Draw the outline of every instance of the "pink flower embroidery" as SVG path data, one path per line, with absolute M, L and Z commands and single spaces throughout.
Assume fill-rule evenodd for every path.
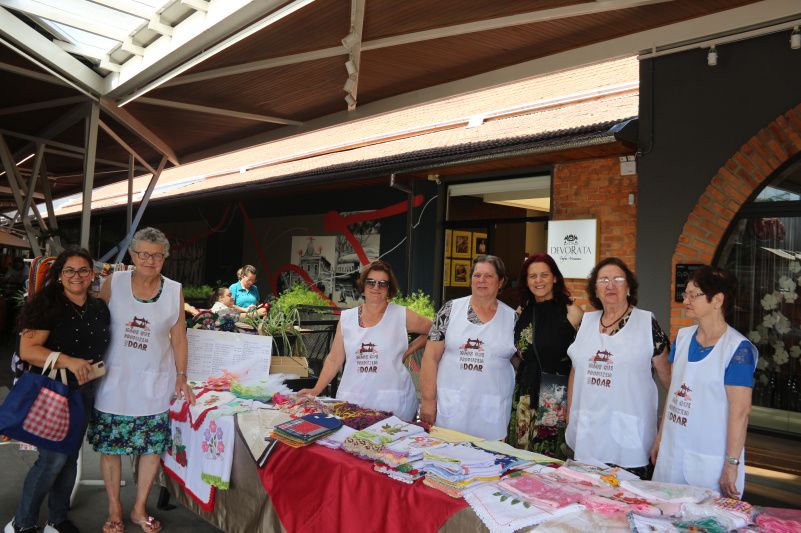
M 223 442 L 219 442 L 217 445 L 217 450 L 220 454 L 224 453 L 225 447 Z
M 209 451 L 209 445 L 206 441 L 202 442 L 201 447 L 204 453 Z

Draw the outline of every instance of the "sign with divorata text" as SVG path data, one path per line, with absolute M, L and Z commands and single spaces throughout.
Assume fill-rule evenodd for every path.
M 564 278 L 581 278 L 586 279 L 597 262 L 598 258 L 598 225 L 596 219 L 583 219 L 579 220 L 548 221 L 548 238 L 547 251 L 555 260 Z

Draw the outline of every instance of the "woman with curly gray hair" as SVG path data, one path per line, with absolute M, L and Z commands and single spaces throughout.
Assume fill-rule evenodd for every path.
M 148 227 L 134 233 L 129 250 L 135 269 L 114 273 L 101 288 L 101 298 L 108 303 L 111 315 L 111 342 L 106 361 L 107 374 L 98 391 L 89 432 L 89 440 L 101 455 L 101 467 L 108 498 L 108 519 L 103 528 L 103 533 L 120 533 L 124 532 L 123 513 L 120 498 L 121 455 L 139 455 L 136 500 L 130 516 L 132 522 L 140 526 L 145 533 L 155 533 L 161 529 L 161 523 L 147 513 L 146 502 L 159 468 L 160 455 L 170 444 L 168 411 L 172 393 L 193 403 L 194 398 L 187 380 L 188 353 L 183 298 L 180 284 L 161 275 L 161 271 L 169 252 L 169 242 L 161 231 Z

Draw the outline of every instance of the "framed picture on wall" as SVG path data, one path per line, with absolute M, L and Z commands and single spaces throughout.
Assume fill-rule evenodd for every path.
M 444 257 L 451 257 L 452 230 L 446 228 L 445 232 L 444 247 Z
M 444 261 L 443 286 L 450 286 L 451 272 L 451 260 L 447 257 Z
M 451 264 L 451 275 L 450 286 L 455 287 L 468 287 L 470 284 L 469 275 L 470 277 L 471 261 L 469 260 L 452 259 Z
M 452 258 L 458 258 L 469 259 L 473 256 L 471 254 L 472 242 L 472 233 L 468 231 L 462 231 L 454 230 L 452 236 Z
M 489 253 L 488 246 L 487 237 L 486 233 L 473 232 L 472 235 L 472 241 L 473 257 L 480 255 Z

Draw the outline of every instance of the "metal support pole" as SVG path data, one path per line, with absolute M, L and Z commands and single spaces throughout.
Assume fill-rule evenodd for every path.
M 107 252 L 104 256 L 100 258 L 101 263 L 107 261 L 116 253 L 115 263 L 119 263 L 126 253 L 128 246 L 133 235 L 136 231 L 158 180 L 168 161 L 167 157 L 163 156 L 161 161 L 156 171 L 152 176 L 147 188 L 144 194 L 130 228 L 125 237 L 119 244 Z
M 126 216 L 126 234 L 130 233 L 132 224 L 133 206 L 133 185 L 135 161 L 134 157 L 131 153 L 129 156 L 128 181 L 127 201 Z
M 85 153 L 84 165 L 82 209 L 80 236 L 80 244 L 81 248 L 88 249 L 89 244 L 91 216 L 92 192 L 94 183 L 95 161 L 97 147 L 99 112 L 99 105 L 93 102 L 86 118 Z
M 401 191 L 406 193 L 408 202 L 407 209 L 406 240 L 406 293 L 411 295 L 412 289 L 412 244 L 413 222 L 413 213 L 414 197 L 413 190 L 409 187 L 396 182 L 394 173 L 390 177 L 390 186 Z
M 52 193 L 46 167 L 46 163 L 43 157 L 41 165 L 42 187 L 45 200 L 46 209 L 48 214 L 48 222 L 51 229 L 51 239 L 53 247 L 52 252 L 56 255 L 63 251 L 63 245 L 57 232 L 58 230 L 58 224 L 54 209 L 53 202 Z
M 34 208 L 34 213 L 41 230 L 46 233 L 48 232 L 48 226 L 39 211 L 34 201 L 34 197 L 37 181 L 43 160 L 44 156 L 45 145 L 37 142 L 33 166 L 27 187 L 24 207 L 23 212 L 27 217 L 31 208 Z
M 3 136 L 0 134 L 0 158 L 5 169 L 7 178 L 10 185 L 16 206 L 26 231 L 31 248 L 35 256 L 41 255 L 41 250 L 38 243 L 38 236 L 34 231 L 29 219 L 23 211 L 25 203 L 20 186 L 21 179 L 19 175 L 16 163 Z

